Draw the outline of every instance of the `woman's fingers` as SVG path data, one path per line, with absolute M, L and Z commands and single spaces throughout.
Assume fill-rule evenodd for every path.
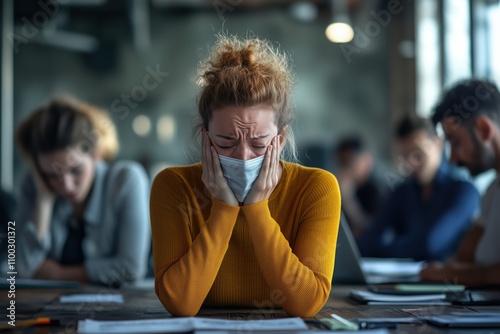
M 277 185 L 279 178 L 279 157 L 278 140 L 276 136 L 271 142 L 266 151 L 263 163 L 259 175 L 254 183 L 250 192 L 245 200 L 245 205 L 256 203 L 268 199 Z
M 273 150 L 272 155 L 273 153 L 272 164 L 271 183 L 272 191 L 275 187 L 277 183 L 278 177 L 279 157 L 278 140 L 278 136 L 276 136 L 273 140 Z
M 212 197 L 232 205 L 239 205 L 223 174 L 218 157 L 217 152 L 213 146 L 207 132 L 203 130 L 202 139 L 202 165 L 203 171 L 202 176 L 202 180 Z

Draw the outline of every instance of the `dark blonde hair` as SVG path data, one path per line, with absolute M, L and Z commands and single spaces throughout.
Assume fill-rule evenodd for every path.
M 234 36 L 218 35 L 218 39 L 206 60 L 202 62 L 199 68 L 198 82 L 201 88 L 198 100 L 198 112 L 201 119 L 196 130 L 198 131 L 203 127 L 207 129 L 214 109 L 227 106 L 253 106 L 259 104 L 265 104 L 271 107 L 275 113 L 275 119 L 279 134 L 286 131 L 286 145 L 284 151 L 284 158 L 288 160 L 297 160 L 297 152 L 293 132 L 290 125 L 294 118 L 292 103 L 293 76 L 289 66 L 289 57 L 281 52 L 267 41 L 257 38 L 252 38 L 241 40 Z
M 90 105 L 82 103 L 73 98 L 66 96 L 54 98 L 31 113 L 18 127 L 16 133 L 16 142 L 23 156 L 30 159 L 35 159 L 38 155 L 52 152 L 70 147 L 75 147 L 83 153 L 95 154 L 101 159 L 111 159 L 118 153 L 118 142 L 116 134 L 116 129 L 107 114 L 102 110 Z

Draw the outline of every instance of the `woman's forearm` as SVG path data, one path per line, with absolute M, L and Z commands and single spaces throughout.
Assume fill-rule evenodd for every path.
M 42 279 L 57 280 L 68 281 L 72 281 L 87 282 L 88 280 L 87 274 L 85 269 L 83 265 L 63 266 L 57 262 L 50 259 L 46 259 L 40 266 L 35 274 L 35 278 Z
M 44 239 L 48 231 L 50 226 L 50 222 L 52 218 L 52 212 L 54 204 L 54 197 L 46 197 L 41 195 L 37 195 L 35 202 L 35 206 L 33 214 L 33 221 L 35 225 L 37 238 L 40 241 Z

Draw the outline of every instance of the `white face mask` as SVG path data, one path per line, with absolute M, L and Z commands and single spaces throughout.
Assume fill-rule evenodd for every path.
M 218 156 L 222 168 L 223 174 L 226 178 L 230 187 L 235 195 L 238 201 L 242 203 L 251 189 L 254 182 L 258 176 L 264 160 L 265 155 L 260 156 L 250 160 L 242 160 L 219 155 Z

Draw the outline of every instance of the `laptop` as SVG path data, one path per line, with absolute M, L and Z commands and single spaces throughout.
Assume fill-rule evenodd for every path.
M 423 262 L 417 262 L 410 259 L 388 259 L 362 258 L 359 251 L 356 241 L 344 214 L 342 212 L 337 240 L 335 266 L 333 278 L 333 284 L 371 285 L 369 284 L 392 283 L 419 282 L 419 269 L 423 266 Z
M 340 223 L 337 240 L 334 271 L 333 280 L 333 284 L 352 284 L 357 285 L 361 284 L 363 285 L 367 284 L 367 279 L 361 267 L 360 261 L 361 256 L 354 237 L 343 213 L 341 213 Z

